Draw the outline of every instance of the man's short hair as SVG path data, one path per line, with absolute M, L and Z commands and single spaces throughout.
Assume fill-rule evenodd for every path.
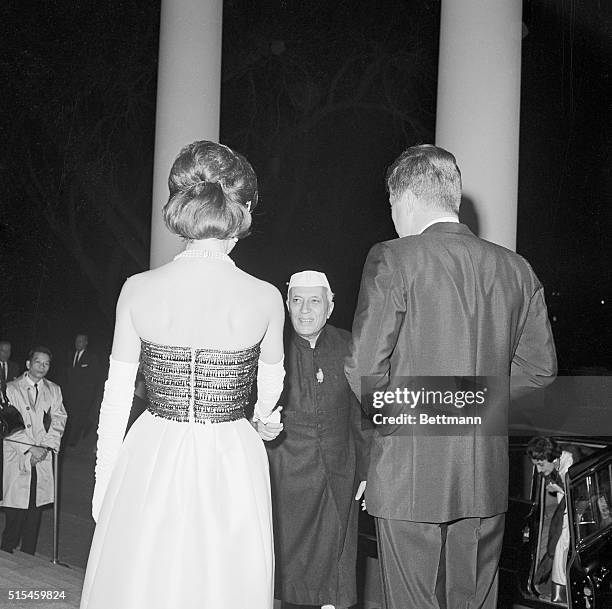
M 31 361 L 35 354 L 38 353 L 48 354 L 50 360 L 52 360 L 52 353 L 51 351 L 48 347 L 40 345 L 35 347 L 30 350 L 27 356 L 27 361 Z
M 430 206 L 452 213 L 458 213 L 461 200 L 461 175 L 454 156 L 444 149 L 428 144 L 424 144 L 411 147 L 404 151 L 393 163 L 388 169 L 386 179 L 387 189 L 391 197 L 400 196 L 408 190 L 416 197 Z
M 552 463 L 555 459 L 561 456 L 562 452 L 562 448 L 558 445 L 556 441 L 548 437 L 541 436 L 532 438 L 528 444 L 526 451 L 530 458 L 535 461 L 547 461 Z

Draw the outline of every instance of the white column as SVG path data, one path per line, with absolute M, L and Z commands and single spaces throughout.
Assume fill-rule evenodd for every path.
M 480 236 L 514 250 L 516 245 L 519 127 L 522 24 L 521 20 L 522 0 L 442 0 L 441 15 L 436 136 L 436 144 L 454 153 L 462 173 L 463 195 L 473 203 L 478 220 Z
M 161 211 L 168 198 L 167 180 L 171 166 L 180 149 L 187 144 L 202 139 L 218 141 L 219 131 L 222 22 L 222 0 L 162 0 L 161 10 L 154 167 L 150 265 L 154 268 L 169 261 L 182 247 L 180 239 L 169 232 L 163 223 Z

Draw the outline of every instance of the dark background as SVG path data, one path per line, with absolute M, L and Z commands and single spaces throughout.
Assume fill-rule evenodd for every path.
M 155 1 L 40 1 L 5 2 L 0 9 L 0 67 L 3 86 L 0 165 L 0 337 L 12 340 L 15 358 L 22 361 L 30 345 L 44 343 L 61 355 L 71 346 L 75 332 L 88 332 L 93 348 L 104 354 L 110 349 L 116 297 L 125 278 L 148 267 L 159 6 Z M 332 323 L 350 329 L 363 261 L 373 242 L 395 237 L 384 188 L 385 167 L 407 146 L 434 140 L 439 0 L 369 2 L 340 1 L 226 0 L 224 8 L 221 140 L 249 157 L 259 176 L 261 205 L 256 209 L 253 235 L 238 245 L 234 257 L 240 267 L 283 288 L 291 273 L 308 267 L 326 271 L 337 297 Z M 562 370 L 601 374 L 612 369 L 607 318 L 611 301 L 609 67 L 612 63 L 610 3 L 591 0 L 535 0 L 525 3 L 524 14 L 518 234 L 517 250 L 531 262 L 545 287 Z

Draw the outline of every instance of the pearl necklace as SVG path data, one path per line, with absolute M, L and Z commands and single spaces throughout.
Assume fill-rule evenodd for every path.
M 225 253 L 219 251 L 215 251 L 206 249 L 187 249 L 182 252 L 176 255 L 173 260 L 176 260 L 182 258 L 203 258 L 218 259 L 235 265 L 234 261 Z

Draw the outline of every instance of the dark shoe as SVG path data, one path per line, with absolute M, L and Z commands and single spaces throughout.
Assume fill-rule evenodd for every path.
M 1 548 L 0 546 L 0 550 L 5 552 L 8 553 L 13 554 L 13 549 Z

